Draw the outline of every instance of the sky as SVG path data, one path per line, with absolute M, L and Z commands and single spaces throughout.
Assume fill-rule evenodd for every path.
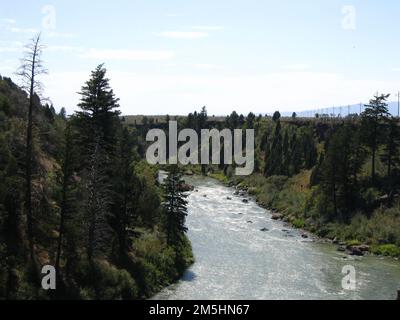
M 206 106 L 210 115 L 225 115 L 234 110 L 240 113 L 271 113 L 276 110 L 297 111 L 367 102 L 376 92 L 391 93 L 394 101 L 400 86 L 400 42 L 398 38 L 400 27 L 400 2 L 396 0 L 301 0 L 167 0 L 134 0 L 94 1 L 58 0 L 36 1 L 16 0 L 10 1 L 0 0 L 0 75 L 12 77 L 18 84 L 18 78 L 14 75 L 23 54 L 23 47 L 37 32 L 42 32 L 42 41 L 45 46 L 43 57 L 49 74 L 41 78 L 45 88 L 44 96 L 50 98 L 57 110 L 64 106 L 69 114 L 77 109 L 80 89 L 94 68 L 104 62 L 114 91 L 120 99 L 121 110 L 124 115 L 142 114 L 153 115 L 160 114 L 183 115 Z

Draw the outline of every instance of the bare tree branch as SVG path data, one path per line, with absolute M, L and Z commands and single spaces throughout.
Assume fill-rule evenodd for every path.
M 43 63 L 42 57 L 43 51 L 45 47 L 40 43 L 41 35 L 40 33 L 31 39 L 29 44 L 24 47 L 24 55 L 20 62 L 21 64 L 16 73 L 16 74 L 20 79 L 22 88 L 30 95 L 36 94 L 39 98 L 42 96 L 43 90 L 43 85 L 37 78 L 38 76 L 43 75 L 48 73 L 47 69 L 44 68 Z M 33 93 L 32 91 L 33 86 Z

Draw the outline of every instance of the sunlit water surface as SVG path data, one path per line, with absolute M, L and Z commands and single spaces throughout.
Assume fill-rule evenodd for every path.
M 337 251 L 334 245 L 315 242 L 301 237 L 301 232 L 285 225 L 282 221 L 272 221 L 270 212 L 262 208 L 250 199 L 249 203 L 243 203 L 243 197 L 234 196 L 234 189 L 226 187 L 211 179 L 198 177 L 194 177 L 186 180 L 196 186 L 197 192 L 192 192 L 188 198 L 189 203 L 187 221 L 188 231 L 196 261 L 185 273 L 180 281 L 157 294 L 153 299 L 176 299 L 180 300 L 193 299 L 326 299 L 395 299 L 400 285 L 400 262 L 392 259 L 368 256 L 364 257 L 352 257 Z M 355 266 L 356 273 L 356 289 L 352 291 L 342 289 L 342 268 L 347 265 Z

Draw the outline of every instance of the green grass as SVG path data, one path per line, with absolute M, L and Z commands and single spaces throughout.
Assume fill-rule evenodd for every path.
M 292 221 L 292 224 L 294 227 L 299 229 L 304 228 L 305 224 L 305 221 L 302 219 L 296 219 Z
M 372 253 L 385 256 L 400 257 L 400 247 L 397 246 L 393 244 L 384 244 L 386 245 L 381 245 L 373 246 L 371 252 L 372 250 Z
M 210 177 L 215 179 L 225 184 L 228 184 L 230 180 L 229 178 L 222 173 L 220 172 L 216 172 L 214 173 L 210 173 L 209 175 Z

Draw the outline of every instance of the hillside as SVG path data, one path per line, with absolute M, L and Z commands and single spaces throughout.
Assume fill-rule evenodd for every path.
M 192 261 L 191 246 L 184 234 L 176 234 L 175 242 L 167 241 L 166 212 L 161 205 L 165 192 L 156 182 L 157 170 L 150 167 L 137 156 L 134 132 L 123 129 L 117 117 L 108 114 L 111 120 L 107 138 L 113 137 L 111 146 L 105 138 L 94 150 L 89 140 L 94 135 L 85 136 L 86 130 L 93 119 L 89 112 L 66 119 L 63 113 L 57 114 L 53 106 L 42 105 L 36 96 L 34 103 L 33 118 L 32 196 L 33 212 L 33 253 L 30 253 L 26 212 L 26 141 L 28 97 L 24 91 L 7 78 L 0 78 L 0 299 L 135 299 L 148 297 L 177 279 Z M 43 265 L 55 265 L 57 273 L 57 291 L 44 291 L 40 283 L 40 271 Z M 109 159 L 114 159 L 115 166 L 110 166 Z M 100 132 L 97 138 L 104 137 Z M 99 69 L 102 76 L 103 69 Z

